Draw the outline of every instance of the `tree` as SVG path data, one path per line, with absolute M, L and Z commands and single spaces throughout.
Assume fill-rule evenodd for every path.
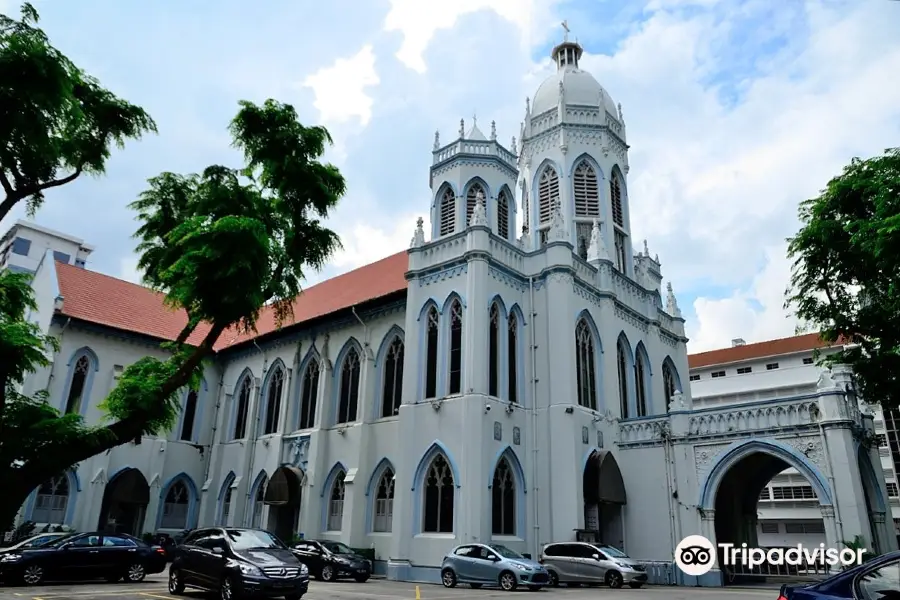
M 826 364 L 846 363 L 854 369 L 859 393 L 864 400 L 887 407 L 898 407 L 900 387 L 900 149 L 889 149 L 882 155 L 866 160 L 854 158 L 839 176 L 832 179 L 818 197 L 802 202 L 799 211 L 802 228 L 789 242 L 788 256 L 794 260 L 790 286 L 787 292 L 786 308 L 794 308 L 797 316 L 819 328 L 821 337 L 827 342 L 848 344 L 840 351 L 824 360 Z
M 103 174 L 112 145 L 123 146 L 126 140 L 140 138 L 144 133 L 157 131 L 155 123 L 144 110 L 117 97 L 76 66 L 63 54 L 51 45 L 45 33 L 37 26 L 40 16 L 30 3 L 21 7 L 22 18 L 18 21 L 0 13 L 0 141 L 0 188 L 4 197 L 0 205 L 0 222 L 19 201 L 25 201 L 30 214 L 43 203 L 45 190 L 70 183 L 84 173 L 95 175 Z

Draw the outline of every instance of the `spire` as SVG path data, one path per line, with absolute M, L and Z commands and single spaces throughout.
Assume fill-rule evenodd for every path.
M 417 248 L 423 246 L 425 242 L 424 235 L 424 231 L 423 227 L 424 221 L 422 217 L 419 217 L 417 220 L 413 238 L 412 238 L 410 246 L 412 248 Z
M 497 138 L 496 126 L 496 122 L 492 120 L 491 125 L 491 134 L 490 139 L 492 140 L 496 140 Z
M 677 318 L 682 318 L 682 314 L 677 304 L 677 301 L 674 294 L 671 282 L 667 282 L 667 293 L 666 312 L 671 316 Z
M 648 247 L 648 243 L 646 239 L 643 240 L 644 256 L 645 256 L 649 258 L 650 255 Z
M 460 137 L 461 139 L 477 141 L 487 141 L 487 137 L 480 130 L 477 125 L 477 116 L 473 113 L 473 124 L 470 130 L 466 134 L 464 128 L 464 120 L 460 119 Z
M 465 136 L 465 126 L 464 119 L 461 118 L 460 120 L 459 135 L 460 139 L 463 139 Z
M 601 231 L 600 222 L 596 219 L 594 219 L 587 256 L 587 261 L 592 262 L 602 260 L 609 260 L 609 255 L 606 247 L 601 235 Z
M 439 131 L 436 130 L 434 136 L 433 150 L 438 150 L 440 146 L 440 136 Z

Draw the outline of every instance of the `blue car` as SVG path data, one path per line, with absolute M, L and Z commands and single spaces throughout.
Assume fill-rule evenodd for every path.
M 530 591 L 537 591 L 548 585 L 550 581 L 549 573 L 542 565 L 502 545 L 473 543 L 461 545 L 453 549 L 443 560 L 441 570 L 441 579 L 444 586 L 451 589 L 459 583 L 467 584 L 475 590 L 485 585 L 498 586 L 506 591 L 514 591 L 520 585 L 527 586 Z
M 807 585 L 783 585 L 780 591 L 779 600 L 900 600 L 900 552 L 895 551 L 875 558 L 855 567 L 843 571 L 823 581 Z

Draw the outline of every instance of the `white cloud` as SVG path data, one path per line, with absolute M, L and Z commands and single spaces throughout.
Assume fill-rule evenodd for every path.
M 353 269 L 389 256 L 408 247 L 413 236 L 418 215 L 410 213 L 403 215 L 398 215 L 393 219 L 394 225 L 389 229 L 380 228 L 369 223 L 362 219 L 357 219 L 346 225 L 336 228 L 342 239 L 344 247 L 335 257 L 331 263 L 342 271 Z
M 314 106 L 319 111 L 321 120 L 330 125 L 346 123 L 355 117 L 363 127 L 369 124 L 372 114 L 373 98 L 366 92 L 366 88 L 377 86 L 380 82 L 375 66 L 375 56 L 372 45 L 365 45 L 357 54 L 349 58 L 338 58 L 332 66 L 320 69 L 305 79 L 303 85 L 312 89 L 315 97 Z
M 142 274 L 138 267 L 138 257 L 130 254 L 129 256 L 121 258 L 119 262 L 119 271 L 116 276 L 121 279 L 138 284 L 142 284 Z

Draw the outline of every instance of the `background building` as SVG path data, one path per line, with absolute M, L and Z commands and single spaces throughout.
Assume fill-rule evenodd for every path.
M 19 220 L 0 239 L 0 270 L 7 269 L 16 272 L 35 273 L 40 262 L 48 250 L 52 251 L 53 260 L 83 268 L 94 248 L 79 238 L 43 227 L 31 222 Z

